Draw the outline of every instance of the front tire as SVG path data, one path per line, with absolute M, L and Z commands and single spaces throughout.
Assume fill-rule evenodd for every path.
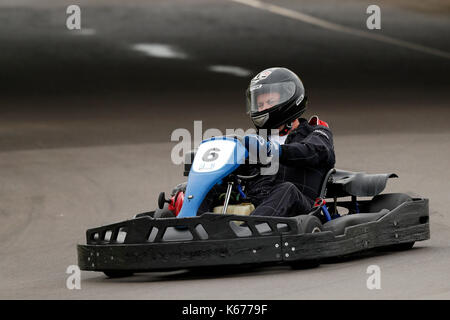
M 320 220 L 316 216 L 310 215 L 303 215 L 299 217 L 298 218 L 298 223 L 299 231 L 302 233 L 312 233 L 321 232 L 323 228 L 323 226 Z
M 174 213 L 170 210 L 168 208 L 168 204 L 166 203 L 163 208 L 163 209 L 158 208 L 156 209 L 153 217 L 156 218 L 172 218 L 176 217 Z
M 311 215 L 303 215 L 298 218 L 298 226 L 300 233 L 314 233 L 321 232 L 323 228 L 321 221 L 315 216 Z M 291 269 L 298 270 L 317 268 L 320 264 L 320 259 L 313 259 L 311 260 L 299 260 L 290 262 Z

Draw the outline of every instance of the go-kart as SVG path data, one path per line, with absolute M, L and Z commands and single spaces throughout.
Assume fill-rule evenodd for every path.
M 144 272 L 216 266 L 229 266 L 259 264 L 288 264 L 295 268 L 312 267 L 318 265 L 322 259 L 347 255 L 376 248 L 399 250 L 411 248 L 415 242 L 430 239 L 428 199 L 400 193 L 382 193 L 389 178 L 397 177 L 395 173 L 371 174 L 331 169 L 324 178 L 319 196 L 310 213 L 291 217 L 261 216 L 250 215 L 254 208 L 245 195 L 245 183 L 256 176 L 241 175 L 239 169 L 246 165 L 249 154 L 240 137 L 236 136 L 214 137 L 202 142 L 197 151 L 187 155 L 194 160 L 185 164 L 185 172 L 188 176 L 188 181 L 175 187 L 168 201 L 162 192 L 158 200 L 158 210 L 136 214 L 132 219 L 87 230 L 86 235 L 87 243 L 78 245 L 78 264 L 81 270 L 100 271 L 111 277 L 127 276 L 137 272 Z M 213 211 L 198 215 L 198 210 L 207 193 L 216 185 L 227 186 L 221 206 L 215 207 Z

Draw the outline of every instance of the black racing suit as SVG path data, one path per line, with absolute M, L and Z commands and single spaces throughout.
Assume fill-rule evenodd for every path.
M 332 133 L 328 127 L 321 125 L 310 125 L 306 119 L 300 118 L 298 128 L 290 132 L 285 142 L 281 147 L 281 154 L 278 172 L 273 175 L 261 175 L 252 180 L 247 182 L 245 193 L 256 208 L 251 215 L 268 216 L 292 216 L 308 213 L 312 208 L 320 192 L 320 188 L 326 174 L 335 164 L 335 157 Z M 215 187 L 210 192 L 199 209 L 199 213 L 211 210 L 212 201 L 224 190 Z

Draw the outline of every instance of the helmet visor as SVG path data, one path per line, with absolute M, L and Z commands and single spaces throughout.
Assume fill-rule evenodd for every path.
M 289 100 L 294 96 L 296 87 L 294 82 L 280 82 L 282 83 L 262 84 L 251 84 L 247 92 L 247 112 L 252 113 L 259 112 L 270 109 L 279 105 Z

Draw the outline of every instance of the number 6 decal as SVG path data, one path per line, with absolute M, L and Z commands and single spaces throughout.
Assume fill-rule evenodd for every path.
M 200 145 L 194 160 L 192 168 L 194 171 L 204 173 L 211 172 L 219 170 L 228 164 L 231 164 L 235 162 L 233 157 L 236 146 L 236 142 L 231 140 L 210 140 L 204 142 Z
M 219 156 L 220 149 L 216 148 L 209 148 L 204 154 L 202 158 L 203 161 L 205 162 L 209 162 L 217 160 Z

